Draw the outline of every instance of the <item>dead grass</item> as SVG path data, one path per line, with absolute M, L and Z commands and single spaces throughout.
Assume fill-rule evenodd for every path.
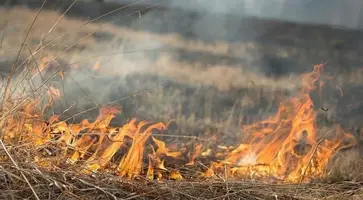
M 274 200 L 279 199 L 283 200 L 294 199 L 338 199 L 357 200 L 363 197 L 362 187 L 363 183 L 346 181 L 329 184 L 316 183 L 299 185 L 273 184 L 268 184 L 245 181 L 202 180 L 186 181 L 165 181 L 161 182 L 142 180 L 129 181 L 111 175 L 103 174 L 97 174 L 92 177 L 80 175 L 69 169 L 58 169 L 54 171 L 39 168 L 28 163 L 22 162 L 18 159 L 21 171 L 29 180 L 40 200 L 41 199 L 144 199 L 247 199 L 251 200 L 268 199 Z M 15 169 L 11 163 L 2 162 L 0 170 L 0 180 L 2 181 L 1 192 L 2 199 L 34 199 L 34 195 L 25 181 L 21 178 L 20 171 Z
M 363 160 L 359 152 L 355 151 L 348 151 L 350 152 L 346 152 L 341 155 L 337 156 L 338 158 L 333 161 L 330 167 L 331 168 L 328 175 L 327 180 L 333 182 L 337 180 L 346 180 L 359 181 L 363 181 L 363 170 L 362 168 Z
M 7 151 L 17 163 L 17 168 L 7 157 L 3 146 L 0 150 L 1 161 L 0 174 L 1 183 L 1 199 L 35 199 L 35 194 L 41 199 L 153 199 L 252 199 L 269 199 L 274 200 L 279 199 L 283 200 L 294 199 L 340 199 L 357 200 L 363 198 L 363 182 L 337 180 L 331 183 L 289 184 L 270 184 L 246 180 L 242 181 L 236 180 L 211 179 L 209 180 L 197 179 L 185 181 L 156 181 L 146 180 L 141 177 L 132 181 L 118 177 L 108 173 L 98 173 L 91 176 L 87 176 L 77 173 L 78 166 L 68 166 L 65 164 L 58 166 L 53 165 L 47 166 L 37 166 L 32 163 L 31 154 L 38 153 L 26 148 L 14 145 L 6 145 Z M 26 177 L 29 183 L 26 182 L 22 174 Z M 59 163 L 65 163 L 60 159 Z
M 2 199 L 51 199 L 208 199 L 269 199 L 273 200 L 296 199 L 363 199 L 362 162 L 358 154 L 350 153 L 345 156 L 339 156 L 332 164 L 329 175 L 326 180 L 321 180 L 317 183 L 289 185 L 285 184 L 269 184 L 250 180 L 246 181 L 215 179 L 205 180 L 197 179 L 185 181 L 172 181 L 166 180 L 162 182 L 146 180 L 141 177 L 132 181 L 121 178 L 109 173 L 99 173 L 88 176 L 78 173 L 80 166 L 70 166 L 59 160 L 60 165 L 42 166 L 35 166 L 34 161 L 34 155 L 39 155 L 39 152 L 24 145 L 3 143 L 0 149 L 0 187 Z M 298 87 L 297 76 L 285 77 L 277 79 L 264 76 L 257 72 L 251 72 L 241 66 L 219 65 L 210 65 L 206 66 L 200 63 L 189 63 L 177 62 L 168 54 L 163 54 L 153 62 L 147 60 L 139 62 L 132 61 L 132 65 L 149 65 L 150 69 L 145 70 L 144 74 L 154 74 L 172 79 L 180 88 L 174 89 L 164 88 L 140 98 L 134 96 L 128 103 L 139 108 L 136 112 L 130 110 L 130 114 L 138 114 L 145 117 L 167 120 L 174 117 L 182 129 L 188 126 L 198 127 L 201 132 L 207 125 L 217 127 L 219 131 L 237 133 L 237 129 L 227 129 L 233 125 L 238 128 L 243 121 L 244 109 L 262 106 L 256 103 L 263 95 L 270 96 L 265 109 L 258 112 L 270 111 L 272 105 L 278 102 L 279 95 L 273 96 L 276 90 L 292 91 Z M 78 31 L 74 31 L 75 27 L 80 27 L 85 22 L 81 20 L 67 19 L 61 20 L 44 41 L 43 37 L 59 18 L 60 14 L 50 11 L 43 11 L 31 31 L 27 45 L 21 56 L 25 58 L 29 56 L 29 49 L 35 49 L 55 38 L 59 37 L 61 33 L 68 32 L 63 44 L 59 41 L 50 48 L 40 52 L 38 56 L 57 55 L 65 48 L 77 42 L 80 37 L 85 39 L 77 43 L 79 48 L 62 54 L 70 60 L 82 60 L 89 51 L 79 50 L 94 44 L 97 50 L 97 39 L 90 37 L 84 37 L 100 28 L 100 24 L 90 23 Z M 154 40 L 164 45 L 193 52 L 207 52 L 214 55 L 226 55 L 238 58 L 241 54 L 255 54 L 260 47 L 253 44 L 236 44 L 232 46 L 236 49 L 231 52 L 229 44 L 221 42 L 211 45 L 198 41 L 186 40 L 175 34 L 167 35 L 161 35 L 140 32 L 127 28 L 121 28 L 114 25 L 108 25 L 106 30 L 116 37 L 125 38 Z M 0 55 L 12 57 L 18 50 L 19 43 L 26 33 L 14 34 L 20 31 L 24 31 L 24 19 L 34 18 L 34 12 L 16 8 L 9 11 L 0 13 L 0 19 L 10 19 L 14 21 L 5 29 L 7 36 L 0 50 Z M 217 101 L 213 100 L 225 92 L 236 90 L 243 89 L 261 89 L 261 94 L 247 95 L 240 95 L 229 97 L 226 101 L 233 99 L 232 105 L 218 107 L 224 99 Z M 189 96 L 184 94 L 185 90 L 179 89 L 186 85 L 192 85 L 194 90 Z M 19 105 L 15 105 L 9 114 L 2 112 L 2 117 L 16 112 Z M 209 87 L 215 87 L 217 91 L 205 92 Z M 27 98 L 42 93 L 33 91 Z M 278 52 L 283 56 L 287 56 L 288 52 Z M 197 93 L 201 95 L 200 99 L 194 97 Z M 115 70 L 108 72 L 114 74 Z M 38 87 L 44 88 L 46 84 Z

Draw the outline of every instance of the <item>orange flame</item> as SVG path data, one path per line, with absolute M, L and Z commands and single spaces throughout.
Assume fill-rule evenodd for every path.
M 233 172 L 244 175 L 253 168 L 254 174 L 274 175 L 275 177 L 294 182 L 299 181 L 302 176 L 308 171 L 309 177 L 318 176 L 323 176 L 325 168 L 334 151 L 338 151 L 343 148 L 355 145 L 355 141 L 351 135 L 344 133 L 342 129 L 338 127 L 333 135 L 336 135 L 332 139 L 322 138 L 323 142 L 318 143 L 319 134 L 317 129 L 316 114 L 312 100 L 310 98 L 309 93 L 317 88 L 315 84 L 320 78 L 324 65 L 315 65 L 313 72 L 302 75 L 302 90 L 298 97 L 291 98 L 286 101 L 281 103 L 276 115 L 265 120 L 249 125 L 244 126 L 243 130 L 246 134 L 245 141 L 237 148 L 231 152 L 225 161 L 231 163 L 241 166 L 233 169 Z M 341 140 L 348 140 L 349 144 L 343 145 Z
M 99 70 L 101 66 L 99 62 L 97 62 L 92 68 L 92 70 L 97 71 Z
M 39 69 L 37 69 L 41 72 L 50 64 L 48 63 L 52 61 L 52 58 L 50 57 L 45 57 L 40 60 Z M 37 74 L 37 71 L 36 72 Z

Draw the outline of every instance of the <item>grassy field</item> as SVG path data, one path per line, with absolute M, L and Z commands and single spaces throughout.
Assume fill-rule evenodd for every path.
M 318 122 L 323 135 L 325 128 L 337 123 L 350 131 L 360 140 L 361 113 L 356 111 L 361 108 L 362 60 L 359 52 L 362 48 L 359 31 L 333 29 L 321 26 L 301 25 L 252 18 L 246 19 L 229 18 L 234 24 L 223 23 L 224 18 L 203 14 L 198 15 L 179 10 L 152 10 L 141 15 L 135 8 L 121 9 L 120 13 L 95 20 L 88 21 L 92 11 L 79 12 L 82 7 L 78 5 L 62 15 L 66 9 L 43 9 L 37 16 L 37 10 L 20 7 L 0 8 L 0 72 L 5 84 L 15 60 L 20 68 L 13 78 L 13 86 L 20 91 L 19 85 L 40 85 L 58 69 L 64 74 L 63 80 L 58 76 L 49 81 L 47 87 L 54 86 L 60 90 L 61 97 L 47 114 L 62 113 L 61 118 L 74 122 L 84 119 L 95 120 L 100 106 L 112 103 L 122 107 L 122 113 L 117 116 L 111 125 L 119 126 L 134 117 L 155 122 L 175 120 L 166 133 L 177 136 L 164 139 L 174 143 L 183 143 L 190 136 L 201 138 L 216 134 L 221 145 L 233 145 L 243 137 L 242 125 L 249 124 L 274 115 L 282 101 L 297 94 L 301 87 L 300 74 L 312 71 L 313 65 L 328 61 L 327 74 L 336 76 L 336 82 L 323 90 L 320 96 L 317 92 L 311 94 L 319 118 Z M 151 199 L 295 199 L 358 199 L 362 198 L 361 157 L 356 153 L 351 153 L 332 164 L 332 170 L 327 179 L 318 183 L 293 185 L 269 184 L 253 181 L 241 182 L 223 177 L 216 180 L 202 180 L 159 183 L 150 181 L 132 182 L 107 174 L 98 174 L 91 177 L 79 174 L 70 168 L 61 168 L 62 173 L 40 170 L 21 156 L 24 151 L 16 146 L 10 147 L 8 152 L 3 144 L 2 156 L 13 155 L 17 162 L 4 161 L 0 166 L 3 195 L 5 199 L 35 198 L 34 193 L 38 193 L 40 199 L 86 199 L 90 198 Z M 45 59 L 51 60 L 47 70 L 31 82 L 16 84 L 30 68 L 39 68 Z M 344 88 L 344 96 L 340 97 L 340 88 Z M 103 15 L 102 6 L 98 12 Z M 114 10 L 109 6 L 106 10 Z M 18 56 L 21 45 L 22 50 Z

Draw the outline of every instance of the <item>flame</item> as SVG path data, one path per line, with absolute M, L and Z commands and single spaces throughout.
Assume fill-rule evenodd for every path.
M 54 98 L 53 97 L 57 99 L 60 99 L 61 95 L 60 91 L 57 89 L 51 86 L 48 91 L 48 94 L 50 98 Z
M 33 78 L 41 74 L 42 74 L 42 72 L 49 70 L 56 70 L 58 71 L 57 75 L 64 81 L 65 71 L 61 68 L 66 66 L 62 66 L 56 61 L 56 57 L 48 56 L 40 59 L 39 64 L 36 69 L 33 69 Z
M 145 127 L 148 123 L 149 122 L 142 122 L 138 124 L 132 122 L 130 129 L 130 136 L 133 140 L 132 146 L 131 147 L 126 155 L 121 161 L 118 167 L 118 170 L 121 176 L 134 177 L 135 175 L 139 175 L 142 169 L 142 162 L 145 144 L 146 140 L 150 137 L 151 134 L 153 129 L 156 129 L 161 130 L 166 128 L 164 124 L 162 123 L 157 123 L 150 126 L 144 131 L 141 132 L 141 129 Z
M 147 178 L 160 180 L 166 177 L 173 180 L 180 180 L 185 179 L 180 171 L 175 169 L 169 169 L 168 162 L 173 159 L 179 166 L 188 167 L 196 165 L 201 157 L 210 157 L 214 156 L 221 161 L 214 161 L 201 173 L 203 177 L 213 177 L 220 173 L 235 178 L 272 178 L 292 182 L 308 181 L 315 177 L 322 177 L 326 175 L 326 167 L 336 151 L 356 145 L 356 141 L 352 134 L 345 132 L 339 125 L 335 125 L 330 131 L 326 132 L 319 131 L 316 120 L 317 114 L 309 93 L 324 86 L 321 75 L 325 65 L 316 65 L 312 72 L 301 75 L 302 87 L 298 95 L 282 102 L 276 114 L 264 120 L 242 127 L 244 135 L 242 142 L 235 147 L 219 144 L 216 149 L 223 152 L 217 152 L 211 147 L 202 143 L 194 143 L 192 148 L 184 147 L 175 150 L 179 146 L 174 144 L 174 148 L 167 146 L 165 142 L 152 136 L 152 132 L 165 130 L 169 124 L 132 120 L 119 128 L 110 126 L 111 121 L 121 112 L 121 108 L 116 106 L 105 106 L 100 108 L 98 117 L 92 122 L 85 120 L 74 124 L 61 120 L 61 116 L 53 115 L 46 122 L 43 118 L 45 109 L 53 105 L 54 101 L 60 99 L 61 95 L 60 91 L 52 86 L 48 89 L 49 103 L 42 108 L 39 100 L 25 103 L 17 112 L 6 119 L 4 130 L 6 142 L 29 144 L 36 149 L 41 149 L 48 145 L 57 146 L 61 153 L 49 153 L 57 155 L 56 162 L 65 161 L 70 165 L 77 163 L 83 166 L 82 173 L 90 173 L 100 171 L 110 171 L 123 177 L 132 178 L 145 174 Z M 45 155 L 34 155 L 34 163 L 50 168 L 52 164 L 46 164 Z M 212 142 L 218 142 L 216 136 L 212 136 Z M 144 163 L 144 156 L 147 156 L 148 164 Z
M 195 164 L 195 160 L 197 157 L 198 156 L 202 153 L 202 149 L 203 145 L 201 144 L 197 144 L 196 146 L 195 144 L 195 148 L 194 151 L 189 154 L 189 162 L 185 165 L 193 165 Z
M 169 178 L 172 180 L 183 180 L 184 179 L 180 172 L 178 170 L 174 170 L 170 172 L 170 174 Z
M 49 63 L 54 59 L 51 57 L 45 57 L 40 59 L 40 63 L 38 69 L 36 70 L 39 70 L 41 72 L 46 69 L 49 65 Z
M 169 152 L 171 151 L 166 147 L 166 145 L 163 141 L 159 140 L 155 139 L 157 138 L 152 137 L 153 141 L 154 141 L 158 148 L 156 152 L 156 154 L 160 156 L 162 155 L 169 156 L 175 158 L 179 157 L 183 154 L 182 153 L 178 151 L 173 152 Z
M 101 66 L 99 62 L 97 62 L 92 68 L 92 70 L 96 71 L 100 69 Z
M 149 155 L 149 161 L 147 175 L 146 174 L 147 179 L 153 180 L 154 178 L 154 167 L 153 167 L 151 155 Z
M 265 120 L 250 125 L 246 125 L 242 128 L 246 136 L 242 144 L 230 153 L 225 160 L 226 163 L 231 163 L 241 167 L 233 167 L 232 171 L 234 175 L 247 175 L 256 174 L 259 176 L 268 176 L 273 175 L 286 181 L 297 182 L 308 172 L 310 177 L 317 177 L 325 175 L 325 168 L 333 153 L 343 148 L 355 145 L 355 141 L 352 135 L 345 133 L 338 125 L 331 139 L 325 138 L 320 138 L 321 133 L 317 129 L 316 114 L 312 100 L 310 99 L 309 92 L 317 89 L 316 82 L 320 80 L 320 75 L 323 70 L 324 65 L 316 65 L 311 73 L 302 74 L 302 89 L 299 95 L 281 103 L 278 110 L 277 114 Z M 348 144 L 342 145 L 342 140 L 349 140 Z M 322 139 L 322 142 L 317 142 Z

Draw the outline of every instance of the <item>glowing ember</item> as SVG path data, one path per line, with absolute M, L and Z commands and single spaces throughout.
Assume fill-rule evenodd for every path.
M 96 71 L 100 69 L 101 66 L 99 62 L 97 62 L 92 68 L 92 70 Z
M 148 179 L 160 179 L 167 174 L 167 178 L 181 181 L 184 177 L 180 171 L 168 169 L 166 165 L 169 159 L 178 160 L 180 167 L 193 167 L 199 157 L 213 156 L 213 149 L 204 147 L 202 143 L 195 144 L 193 148 L 188 151 L 180 150 L 170 150 L 163 141 L 151 136 L 154 130 L 165 130 L 168 126 L 162 123 L 138 122 L 134 119 L 120 127 L 110 127 L 110 121 L 121 111 L 120 107 L 102 107 L 97 118 L 93 123 L 87 120 L 74 124 L 59 120 L 59 116 L 51 116 L 48 121 L 41 120 L 44 108 L 40 108 L 40 101 L 34 101 L 27 104 L 17 113 L 7 118 L 4 137 L 7 142 L 30 143 L 35 149 L 44 149 L 48 144 L 59 148 L 62 152 L 49 152 L 57 155 L 56 161 L 67 160 L 67 164 L 83 163 L 83 173 L 96 172 L 102 170 L 110 171 L 124 177 L 134 178 L 144 173 Z M 323 85 L 319 78 L 325 66 L 317 64 L 312 72 L 302 75 L 302 89 L 298 95 L 281 103 L 276 115 L 259 122 L 242 127 L 245 135 L 241 144 L 233 149 L 220 145 L 219 150 L 225 151 L 214 156 L 222 159 L 220 162 L 212 162 L 202 174 L 203 177 L 211 177 L 219 173 L 236 178 L 272 178 L 292 182 L 307 181 L 314 177 L 322 177 L 326 175 L 326 167 L 335 152 L 356 144 L 354 137 L 350 134 L 345 132 L 337 125 L 327 133 L 321 133 L 317 130 L 316 113 L 309 93 Z M 55 99 L 59 99 L 61 95 L 58 89 L 50 87 L 47 94 L 51 100 L 46 106 L 53 104 Z M 34 162 L 42 166 L 53 166 L 44 164 L 44 157 L 38 155 L 34 157 Z M 149 164 L 144 163 L 146 155 Z M 151 148 L 147 145 L 150 141 Z

